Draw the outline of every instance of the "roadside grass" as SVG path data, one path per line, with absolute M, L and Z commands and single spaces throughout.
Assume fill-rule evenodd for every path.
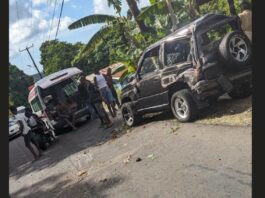
M 216 104 L 215 104 L 201 112 L 200 116 L 196 122 L 199 123 L 205 124 L 220 125 L 241 126 L 251 126 L 252 124 L 252 98 L 251 96 L 247 98 L 243 99 L 232 99 L 227 95 L 223 95 L 225 96 L 220 97 Z

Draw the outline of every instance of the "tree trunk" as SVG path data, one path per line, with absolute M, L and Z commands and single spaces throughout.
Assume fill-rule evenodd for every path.
M 173 9 L 171 0 L 166 0 L 167 7 L 171 18 L 172 24 L 172 30 L 175 31 L 177 30 L 176 21 L 176 15 L 174 14 L 174 10 Z
M 142 20 L 138 20 L 137 17 L 139 15 L 140 11 L 135 0 L 126 0 L 126 1 L 133 16 L 142 34 L 143 33 L 148 31 L 148 28 L 147 28 Z
M 228 0 L 228 2 L 231 16 L 232 15 L 237 15 L 234 4 L 234 0 Z

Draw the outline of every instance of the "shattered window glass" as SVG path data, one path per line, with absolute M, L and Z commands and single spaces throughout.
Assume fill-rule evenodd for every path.
M 180 63 L 187 61 L 188 56 L 190 52 L 190 44 L 188 40 L 186 39 L 184 40 L 179 40 L 171 41 L 167 43 L 165 43 L 165 65 L 168 66 L 174 65 Z

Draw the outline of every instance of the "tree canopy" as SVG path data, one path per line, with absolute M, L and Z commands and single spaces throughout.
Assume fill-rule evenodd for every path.
M 32 85 L 33 83 L 33 78 L 27 75 L 21 70 L 17 68 L 18 67 L 9 63 L 9 105 L 22 106 L 27 106 L 28 104 L 28 94 L 29 92 L 28 87 Z

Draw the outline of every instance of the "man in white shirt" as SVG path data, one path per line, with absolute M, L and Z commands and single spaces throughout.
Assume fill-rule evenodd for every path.
M 41 155 L 42 157 L 42 152 L 40 148 L 39 143 L 35 140 L 31 131 L 31 128 L 28 126 L 27 121 L 28 118 L 23 114 L 17 114 L 17 108 L 11 105 L 10 110 L 15 117 L 17 119 L 20 126 L 20 129 L 24 138 L 25 145 L 30 151 L 33 155 L 35 160 L 37 160 Z M 30 144 L 31 142 L 35 145 L 39 153 L 40 154 L 36 154 L 36 153 L 33 148 L 31 144 Z
M 101 74 L 100 73 L 98 69 L 95 69 L 94 72 L 95 76 L 94 79 L 94 83 L 97 88 L 99 91 L 101 95 L 104 102 L 106 103 L 110 113 L 111 113 L 112 117 L 116 117 L 115 100 L 110 89 L 109 88 L 106 80 L 104 76 Z

